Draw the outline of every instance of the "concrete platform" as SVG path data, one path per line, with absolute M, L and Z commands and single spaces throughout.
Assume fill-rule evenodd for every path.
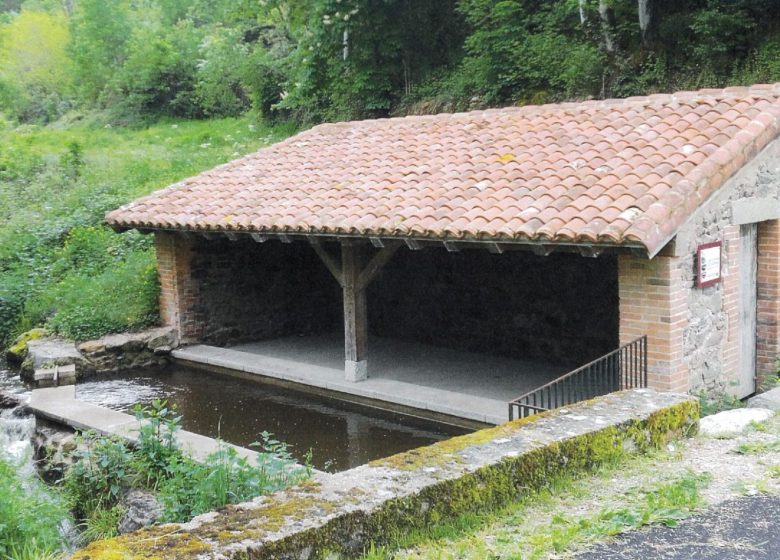
M 411 409 L 491 424 L 498 424 L 507 420 L 507 402 L 567 372 L 570 368 L 536 362 L 511 359 L 380 338 L 369 340 L 368 379 L 359 383 L 344 380 L 343 361 L 343 339 L 337 335 L 318 336 L 291 337 L 241 345 L 228 349 L 204 345 L 194 345 L 174 351 L 173 356 L 178 360 L 195 365 L 208 366 L 242 372 L 324 390 L 338 397 L 358 397 L 392 404 Z

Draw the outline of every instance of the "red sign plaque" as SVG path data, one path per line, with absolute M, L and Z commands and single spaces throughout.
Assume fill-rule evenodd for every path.
M 696 287 L 703 288 L 719 283 L 721 279 L 721 264 L 722 242 L 719 241 L 700 245 L 697 250 L 696 267 Z

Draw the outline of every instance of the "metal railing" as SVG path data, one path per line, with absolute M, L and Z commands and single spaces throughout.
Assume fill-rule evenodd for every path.
M 601 357 L 509 402 L 508 407 L 509 420 L 514 420 L 516 410 L 518 419 L 538 413 L 583 401 L 619 390 L 647 387 L 647 337 L 643 336 Z

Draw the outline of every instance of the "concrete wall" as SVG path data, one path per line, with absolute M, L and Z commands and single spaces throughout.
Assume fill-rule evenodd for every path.
M 451 253 L 440 247 L 408 252 L 405 248 L 398 251 L 369 289 L 368 302 L 371 332 L 378 335 L 442 346 L 521 358 L 537 359 L 569 366 L 581 365 L 616 348 L 618 342 L 617 265 L 615 256 L 604 256 L 594 259 L 558 252 L 545 257 L 522 251 L 492 254 L 485 250 L 477 249 Z
M 697 210 L 673 242 L 652 260 L 632 255 L 621 256 L 619 265 L 620 289 L 620 336 L 622 344 L 645 332 L 649 337 L 649 365 L 651 386 L 664 390 L 738 392 L 740 372 L 740 302 L 746 287 L 741 284 L 740 223 L 758 222 L 758 283 L 757 374 L 766 376 L 775 370 L 773 362 L 780 350 L 776 313 L 780 308 L 780 275 L 778 271 L 780 238 L 778 222 L 766 208 L 780 208 L 780 144 L 776 141 L 732 178 L 721 190 Z M 695 288 L 695 256 L 698 245 L 712 241 L 723 241 L 722 282 L 703 289 Z M 751 220 L 750 212 L 734 210 L 754 206 L 759 209 Z

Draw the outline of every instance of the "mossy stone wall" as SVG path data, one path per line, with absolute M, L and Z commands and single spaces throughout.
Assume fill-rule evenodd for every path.
M 279 493 L 198 517 L 188 524 L 155 527 L 110 540 L 94 543 L 74 555 L 72 560 L 196 559 L 200 558 L 300 560 L 359 557 L 372 543 L 383 544 L 394 534 L 428 526 L 463 513 L 501 506 L 564 472 L 588 469 L 626 454 L 659 447 L 671 439 L 689 434 L 696 430 L 699 411 L 698 402 L 684 395 L 641 390 L 617 393 L 526 420 L 519 420 L 417 449 L 334 475 L 327 475 Z

